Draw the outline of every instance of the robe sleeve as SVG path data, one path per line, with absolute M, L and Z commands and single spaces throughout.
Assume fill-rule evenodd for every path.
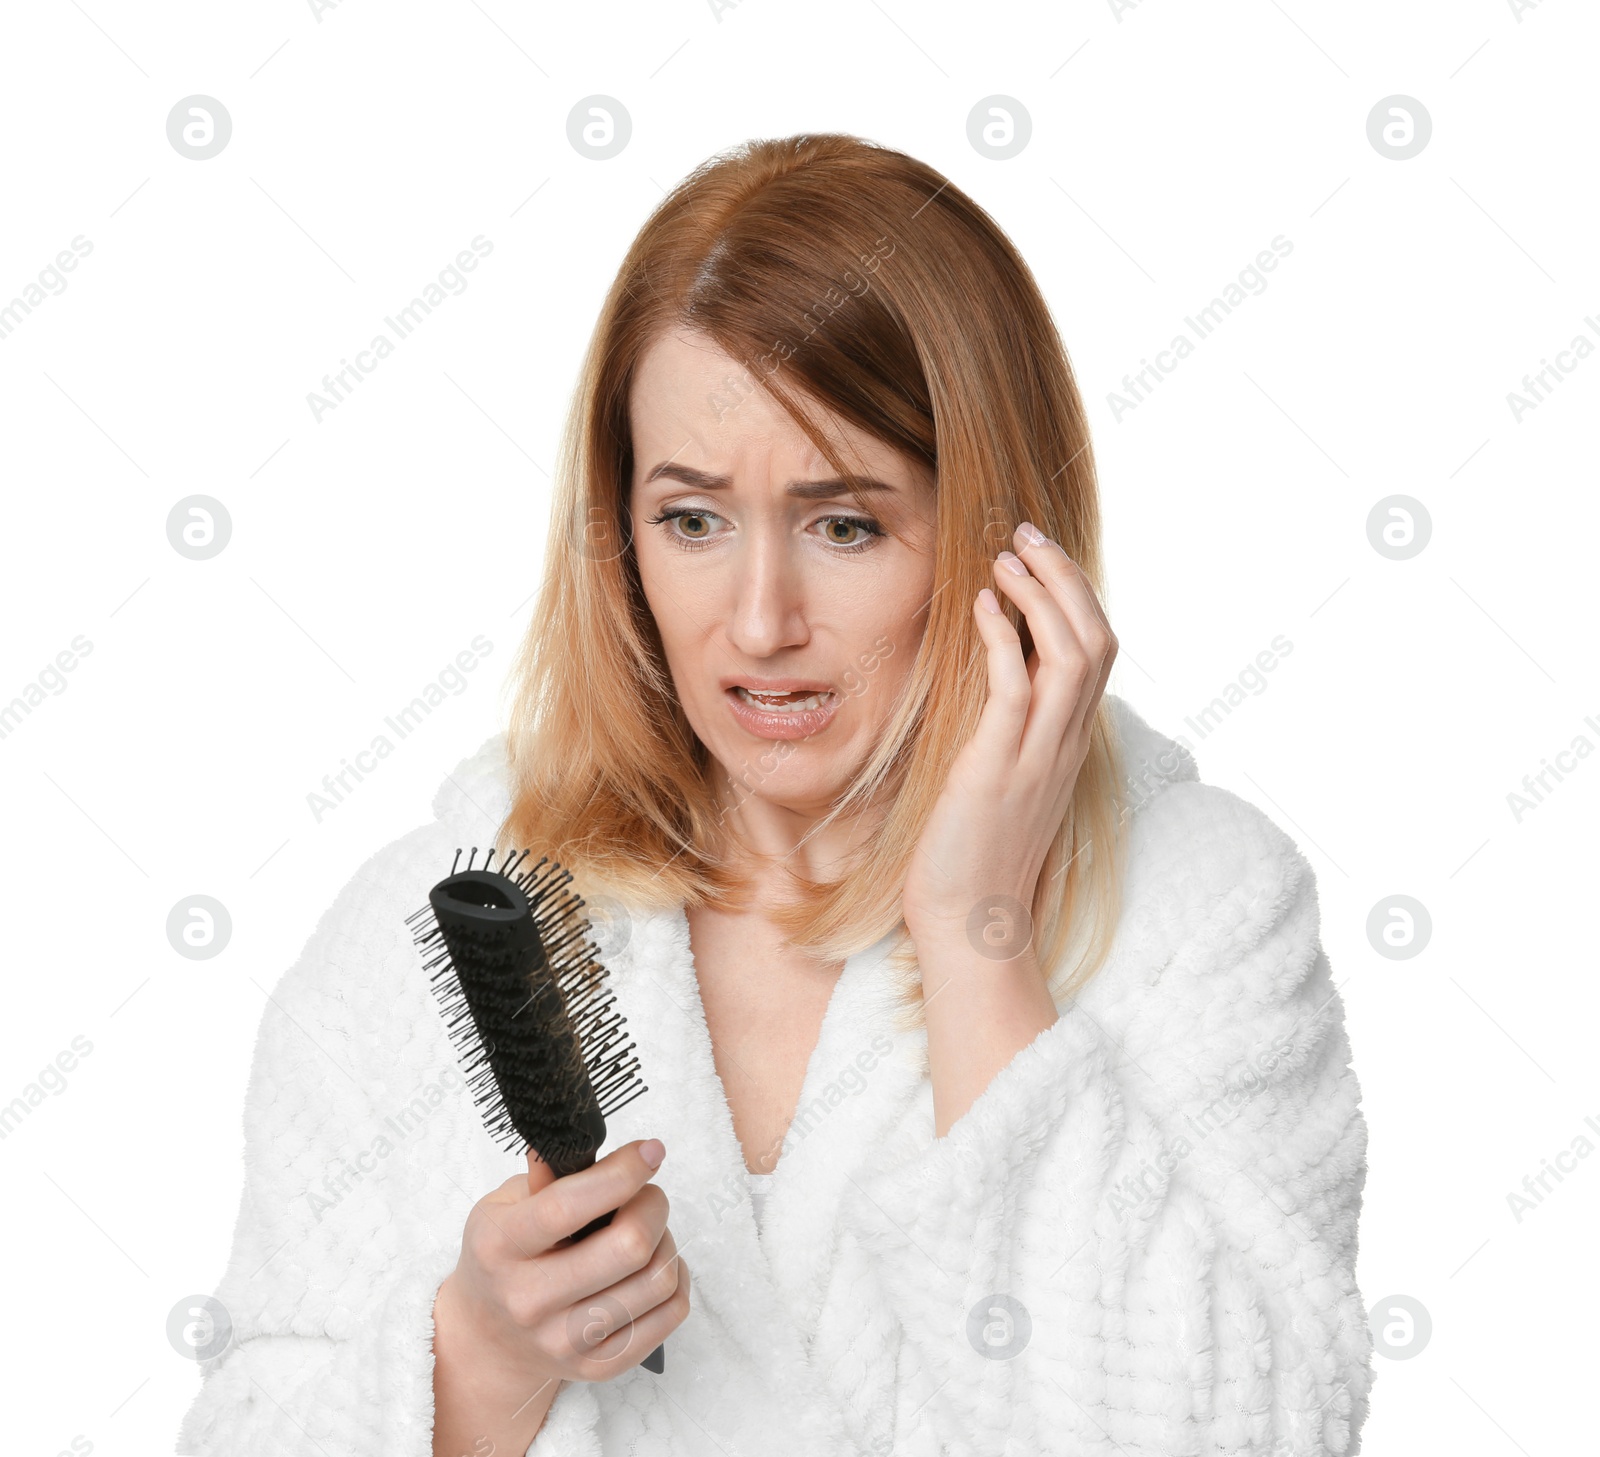
M 1371 1380 L 1371 1341 L 1354 1269 L 1367 1136 L 1341 1008 L 1320 943 L 1314 873 L 1293 845 L 1261 812 L 1226 791 L 1197 783 L 1173 786 L 1148 807 L 1143 831 L 1183 850 L 1145 858 L 1150 885 L 1130 887 L 1137 908 L 1119 934 L 1125 959 L 1102 971 L 1133 988 L 1125 996 L 1078 997 L 1000 1072 L 944 1137 L 885 1153 L 883 1166 L 855 1180 L 840 1217 L 871 1263 L 902 1334 L 896 1452 L 1121 1453 L 1126 1457 L 1233 1454 L 1279 1457 L 1345 1457 L 1358 1451 Z
M 325 913 L 295 964 L 268 995 L 254 1050 L 244 1109 L 245 1183 L 226 1270 L 214 1293 L 232 1333 L 220 1353 L 200 1362 L 202 1387 L 181 1424 L 178 1452 L 229 1454 L 329 1453 L 432 1457 L 432 1305 L 439 1284 L 454 1266 L 456 1252 L 442 1221 L 420 1238 L 416 1220 L 397 1220 L 391 1179 L 402 1159 L 377 1159 L 372 1149 L 408 1074 L 403 1053 L 390 1045 L 377 991 L 387 970 L 401 976 L 404 939 L 395 884 L 410 863 L 402 840 L 368 861 Z

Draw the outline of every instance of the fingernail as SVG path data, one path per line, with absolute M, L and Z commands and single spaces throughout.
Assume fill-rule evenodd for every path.
M 1025 577 L 1029 575 L 1028 570 L 1018 557 L 1009 551 L 1002 551 L 998 556 L 998 560 L 1016 575 Z
M 979 600 L 983 607 L 990 613 L 999 614 L 1001 610 L 994 592 L 986 586 L 978 593 Z
M 1046 535 L 1030 522 L 1021 522 L 1016 531 L 1016 537 L 1022 545 L 1042 545 L 1050 539 Z
M 664 1158 L 665 1152 L 664 1144 L 660 1140 L 650 1139 L 641 1144 L 639 1150 L 643 1159 L 652 1169 L 659 1168 Z

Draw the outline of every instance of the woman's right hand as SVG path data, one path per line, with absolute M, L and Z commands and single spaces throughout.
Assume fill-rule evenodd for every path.
M 464 1227 L 458 1264 L 440 1285 L 434 1309 L 436 1452 L 491 1431 L 530 1441 L 562 1380 L 604 1382 L 639 1364 L 681 1324 L 689 1311 L 690 1277 L 667 1227 L 668 1198 L 651 1180 L 656 1170 L 641 1150 L 662 1151 L 658 1140 L 626 1143 L 585 1170 L 560 1178 L 530 1152 L 528 1174 L 517 1174 L 473 1205 Z M 609 1224 L 573 1244 L 569 1235 L 608 1210 L 617 1210 Z

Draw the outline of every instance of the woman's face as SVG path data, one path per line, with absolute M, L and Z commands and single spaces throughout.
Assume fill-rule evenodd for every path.
M 734 803 L 750 795 L 807 816 L 823 815 L 880 738 L 918 647 L 934 587 L 932 564 L 934 505 L 932 472 L 833 416 L 812 412 L 852 468 L 880 485 L 864 493 L 872 514 L 863 515 L 814 446 L 748 372 L 704 335 L 684 330 L 662 335 L 641 360 L 630 398 L 634 467 L 630 499 L 638 566 L 680 702 L 694 731 L 733 783 Z

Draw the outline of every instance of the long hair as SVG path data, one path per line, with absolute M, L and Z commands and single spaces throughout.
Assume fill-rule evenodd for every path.
M 747 142 L 700 165 L 660 203 L 638 233 L 607 295 L 582 368 L 562 444 L 539 600 L 513 671 L 509 751 L 513 802 L 497 840 L 555 856 L 573 871 L 577 889 L 648 909 L 741 903 L 743 875 L 719 852 L 719 814 L 705 752 L 679 705 L 637 569 L 628 501 L 634 465 L 628 410 L 630 385 L 643 354 L 665 332 L 688 327 L 709 337 L 746 372 L 727 383 L 726 409 L 759 387 L 789 414 L 854 493 L 855 477 L 811 415 L 819 405 L 931 469 L 935 483 L 934 591 L 906 686 L 880 740 L 830 811 L 830 818 L 872 803 L 882 822 L 837 880 L 796 879 L 798 895 L 773 914 L 794 948 L 841 960 L 900 927 L 900 897 L 914 847 L 960 748 L 973 736 L 987 696 L 986 653 L 969 608 L 1016 525 L 1029 519 L 1062 544 L 1103 599 L 1096 476 L 1085 414 L 1066 352 L 1030 269 L 993 220 L 947 179 L 911 156 L 848 134 L 805 134 Z M 1093 716 L 1088 753 L 1028 911 L 1039 962 L 1058 1001 L 1084 985 L 1106 957 L 1120 909 L 1121 766 L 1105 701 Z M 912 948 L 902 933 L 891 948 L 908 1022 L 921 1017 Z M 1010 601 L 996 594 L 1029 651 L 1027 624 Z

